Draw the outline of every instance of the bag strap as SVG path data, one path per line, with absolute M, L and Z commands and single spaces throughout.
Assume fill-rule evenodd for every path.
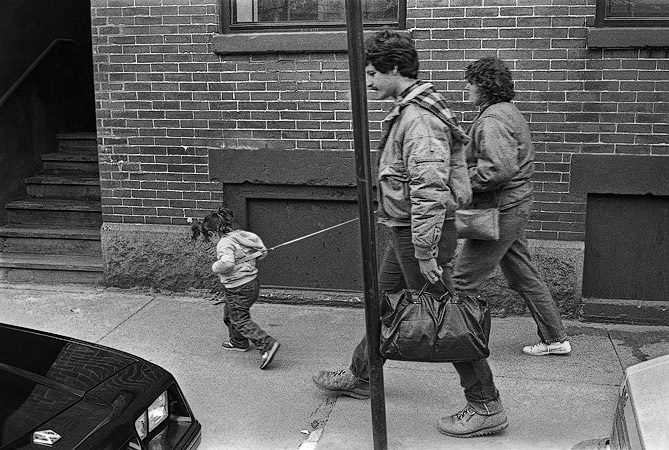
M 439 280 L 443 286 L 446 292 L 446 293 L 451 295 L 451 297 L 454 297 L 454 293 L 452 293 L 446 285 L 442 277 L 439 277 Z M 420 290 L 418 294 L 418 295 L 422 295 L 429 286 L 431 284 L 428 280 L 426 282 Z

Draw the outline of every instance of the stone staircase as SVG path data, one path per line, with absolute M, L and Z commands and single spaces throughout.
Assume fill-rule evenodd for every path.
M 0 227 L 0 282 L 57 284 L 64 283 L 75 283 L 96 284 L 102 282 L 102 257 L 100 235 L 102 221 L 96 133 L 73 133 L 58 135 L 58 152 L 42 155 L 43 173 L 26 179 L 27 197 L 6 203 L 7 223 Z

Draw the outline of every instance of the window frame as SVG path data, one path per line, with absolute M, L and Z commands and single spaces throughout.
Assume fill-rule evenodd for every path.
M 606 18 L 605 13 L 607 0 L 596 0 L 595 27 L 600 28 L 612 27 L 613 28 L 623 27 L 646 28 L 660 28 L 669 27 L 669 17 L 665 18 Z
M 288 32 L 307 32 L 330 31 L 346 31 L 346 25 L 345 21 L 341 23 L 332 23 L 322 22 L 320 23 L 308 22 L 274 23 L 231 25 L 232 17 L 231 0 L 220 0 L 221 9 L 220 16 L 222 34 L 265 33 Z M 369 23 L 363 23 L 364 29 L 376 29 L 386 27 L 399 30 L 406 30 L 407 0 L 398 0 L 398 13 L 397 22 Z

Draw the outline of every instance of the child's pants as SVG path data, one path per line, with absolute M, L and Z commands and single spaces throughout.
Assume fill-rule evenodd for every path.
M 273 344 L 275 340 L 271 337 L 254 322 L 251 320 L 250 311 L 251 306 L 257 301 L 259 294 L 259 283 L 257 278 L 249 282 L 234 288 L 225 288 L 225 294 L 226 302 L 224 312 L 225 312 L 224 323 L 229 328 L 230 341 L 233 346 L 240 348 L 249 348 L 249 339 L 261 353 L 262 353 Z

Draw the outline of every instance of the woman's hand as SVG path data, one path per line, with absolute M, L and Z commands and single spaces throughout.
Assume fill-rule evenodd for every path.
M 433 284 L 438 282 L 443 272 L 443 268 L 439 267 L 435 258 L 424 260 L 419 260 L 420 271 L 423 275 L 429 282 Z

